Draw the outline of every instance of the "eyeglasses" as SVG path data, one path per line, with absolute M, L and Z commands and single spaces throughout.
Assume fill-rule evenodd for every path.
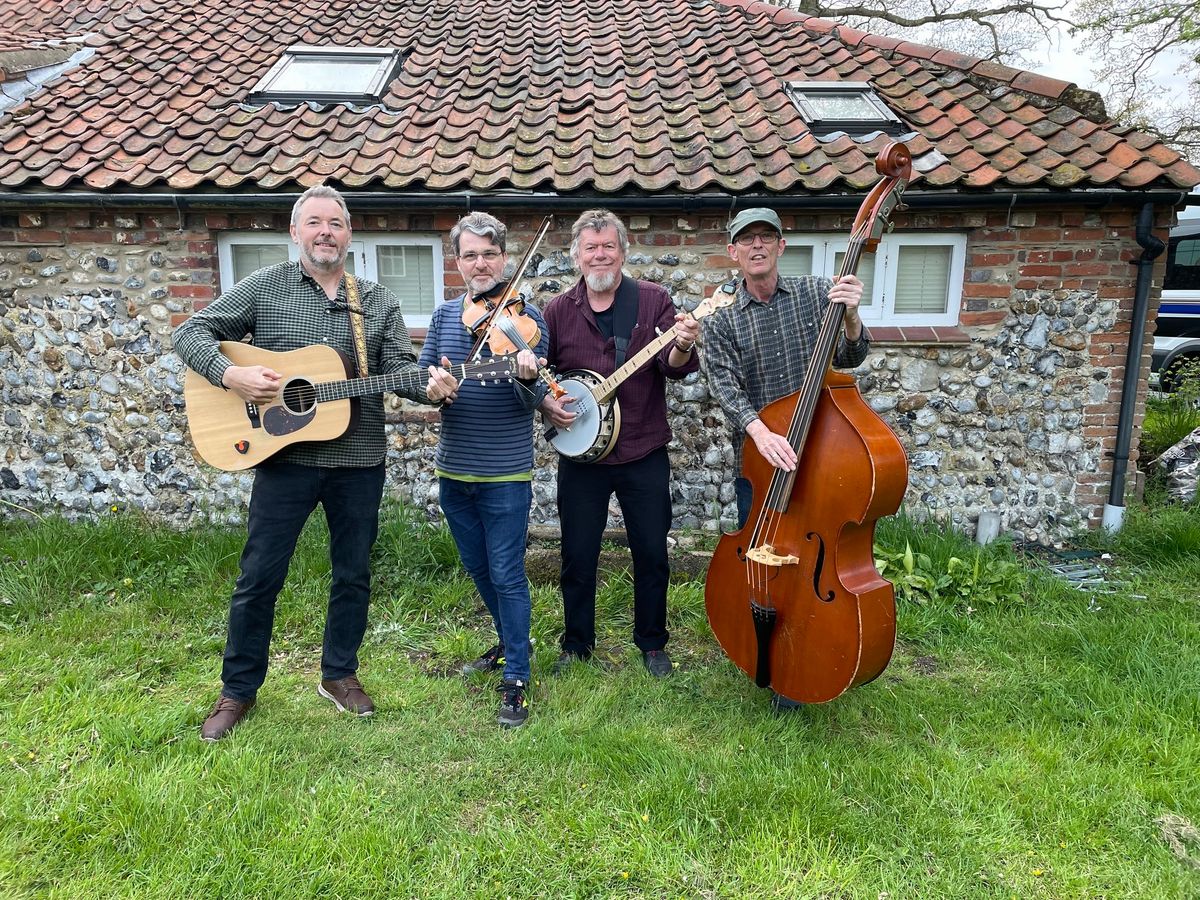
M 503 256 L 503 252 L 496 250 L 489 250 L 481 252 L 470 251 L 460 254 L 458 258 L 465 263 L 470 264 L 481 258 L 488 263 L 495 262 Z
M 766 232 L 743 232 L 739 234 L 734 238 L 734 242 L 738 245 L 747 247 L 752 245 L 756 239 L 760 240 L 765 245 L 772 245 L 778 242 L 781 236 L 777 232 L 771 231 Z

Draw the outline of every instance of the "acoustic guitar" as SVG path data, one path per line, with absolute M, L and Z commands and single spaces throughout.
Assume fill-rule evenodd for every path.
M 353 378 L 354 367 L 348 356 L 329 346 L 314 345 L 287 352 L 268 351 L 242 342 L 220 342 L 220 351 L 237 366 L 263 365 L 282 374 L 280 393 L 266 406 L 245 401 L 234 392 L 212 385 L 205 377 L 190 369 L 186 373 L 184 392 L 189 427 L 195 447 L 203 460 L 216 468 L 232 472 L 252 467 L 294 443 L 332 440 L 344 434 L 357 423 L 359 396 L 408 390 L 429 380 L 425 370 Z M 515 356 L 503 356 L 467 365 L 451 366 L 449 371 L 460 381 L 474 379 L 485 382 L 511 379 L 515 370 Z

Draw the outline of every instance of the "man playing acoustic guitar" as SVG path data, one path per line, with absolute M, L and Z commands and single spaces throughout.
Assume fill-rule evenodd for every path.
M 558 464 L 557 503 L 562 535 L 560 584 L 563 597 L 565 625 L 556 672 L 592 654 L 595 643 L 595 600 L 600 544 L 608 516 L 609 499 L 615 492 L 623 514 L 634 567 L 634 639 L 648 671 L 656 677 L 669 676 L 673 667 L 664 648 L 667 642 L 668 533 L 672 517 L 668 444 L 672 437 L 666 409 L 665 379 L 678 379 L 700 368 L 694 349 L 700 322 L 676 310 L 667 291 L 659 285 L 630 278 L 621 273 L 629 243 L 624 223 L 608 210 L 592 210 L 582 214 L 572 227 L 571 256 L 583 275 L 575 287 L 551 300 L 544 313 L 550 332 L 549 363 L 560 371 L 585 368 L 606 377 L 667 329 L 675 328 L 675 339 L 656 354 L 652 361 L 625 381 L 618 394 L 622 414 L 614 447 L 605 457 L 589 464 L 561 454 Z M 569 429 L 577 414 L 573 405 L 549 394 L 541 406 L 548 422 L 558 431 Z
M 357 679 L 358 651 L 366 629 L 370 587 L 369 555 L 378 531 L 378 515 L 384 483 L 385 434 L 382 395 L 362 397 L 359 425 L 341 436 L 321 443 L 300 442 L 256 466 L 238 581 L 232 595 L 222 673 L 223 692 L 201 728 L 201 739 L 214 742 L 225 736 L 249 711 L 266 676 L 276 597 L 283 586 L 299 534 L 318 503 L 323 505 L 330 535 L 331 582 L 318 691 L 341 711 L 368 717 L 375 707 Z M 270 403 L 280 392 L 283 375 L 264 365 L 237 366 L 219 350 L 220 341 L 236 341 L 250 334 L 256 347 L 283 353 L 318 343 L 334 347 L 366 367 L 370 375 L 420 371 L 395 295 L 379 284 L 345 277 L 345 261 L 351 237 L 350 215 L 341 196 L 332 188 L 321 186 L 304 191 L 292 209 L 290 232 L 301 260 L 267 267 L 248 276 L 214 302 L 185 321 L 174 333 L 174 350 L 197 373 L 253 405 Z M 433 368 L 423 388 L 419 378 L 405 395 L 418 402 L 435 403 L 452 396 L 458 384 L 447 371 Z

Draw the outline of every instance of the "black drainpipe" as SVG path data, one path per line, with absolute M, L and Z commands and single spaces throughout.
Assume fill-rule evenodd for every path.
M 1141 363 L 1154 261 L 1166 249 L 1166 244 L 1152 233 L 1154 206 L 1149 201 L 1142 206 L 1137 220 L 1135 236 L 1143 251 L 1137 262 L 1137 276 L 1118 423 L 1117 443 L 1113 455 L 1113 469 L 1109 497 L 1103 513 L 1103 527 L 1110 532 L 1119 531 L 1123 522 L 1125 485 L 1140 378 Z

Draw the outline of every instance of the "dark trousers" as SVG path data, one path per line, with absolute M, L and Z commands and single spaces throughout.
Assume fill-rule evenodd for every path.
M 667 628 L 667 590 L 670 573 L 666 541 L 672 518 L 669 457 L 665 446 L 637 461 L 620 464 L 582 464 L 565 457 L 559 457 L 557 506 L 562 534 L 560 584 L 564 605 L 563 651 L 589 656 L 595 645 L 595 599 L 600 545 L 607 520 L 609 497 L 615 492 L 623 514 L 633 562 L 634 584 L 634 643 L 643 651 L 664 649 L 669 636 Z
M 224 696 L 244 702 L 254 699 L 266 676 L 276 599 L 283 586 L 299 534 L 319 502 L 324 508 L 330 534 L 331 587 L 325 625 L 321 668 L 324 679 L 339 679 L 358 671 L 357 652 L 366 630 L 370 590 L 369 554 L 378 533 L 378 516 L 385 476 L 384 465 L 364 468 L 322 468 L 283 463 L 264 463 L 256 469 L 249 510 L 247 539 L 240 561 L 240 573 L 231 601 L 222 675 Z

